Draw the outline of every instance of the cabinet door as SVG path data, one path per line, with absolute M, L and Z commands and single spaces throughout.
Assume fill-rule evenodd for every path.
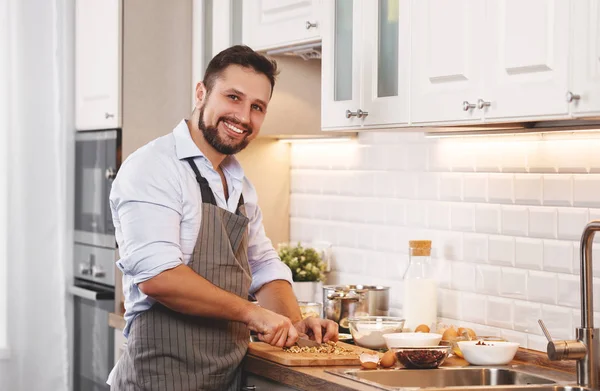
M 319 0 L 243 0 L 243 42 L 256 50 L 273 48 L 320 40 Z
M 568 116 L 568 106 L 564 96 L 568 90 L 569 29 L 570 0 L 489 0 L 488 4 L 487 17 L 489 34 L 486 34 L 485 44 L 492 49 L 485 63 L 485 94 L 479 97 L 492 105 L 485 109 L 485 119 L 500 121 L 522 117 L 535 118 Z
M 360 60 L 361 56 L 361 0 L 331 0 L 324 2 L 323 36 L 322 45 L 322 97 L 321 124 L 323 129 L 342 128 L 356 128 L 362 125 L 362 118 L 358 118 L 358 110 L 360 110 L 361 76 Z
M 120 81 L 121 63 L 121 0 L 76 0 L 75 54 L 76 82 L 75 88 L 76 102 L 75 123 L 78 130 L 119 128 L 121 123 L 120 97 L 121 87 Z
M 363 96 L 362 109 L 368 113 L 363 125 L 395 125 L 408 123 L 408 117 L 410 46 L 410 0 L 372 0 L 363 2 L 364 28 L 362 47 L 364 51 L 363 60 Z
M 480 0 L 412 0 L 412 34 L 411 47 L 412 51 L 411 70 L 411 119 L 413 123 L 467 123 L 482 120 L 481 111 L 476 108 L 475 104 L 483 88 L 482 62 L 486 55 L 482 38 L 485 20 L 485 2 Z
M 581 98 L 572 100 L 571 107 L 572 113 L 576 116 L 600 115 L 600 2 L 596 0 L 575 0 L 573 4 L 573 19 L 574 23 L 572 40 L 573 44 L 572 56 L 572 85 L 571 92 Z
M 298 389 L 288 386 L 260 376 L 247 373 L 244 374 L 245 380 L 245 387 L 247 388 L 242 388 L 242 390 L 269 391 L 294 391 Z

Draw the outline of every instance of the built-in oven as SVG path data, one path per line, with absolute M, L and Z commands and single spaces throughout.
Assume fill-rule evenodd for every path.
M 74 299 L 74 343 L 73 382 L 75 391 L 105 391 L 110 389 L 106 382 L 114 363 L 114 330 L 108 325 L 109 314 L 115 310 L 115 275 L 116 247 L 115 230 L 112 220 L 109 199 L 110 190 L 121 161 L 121 140 L 120 129 L 76 132 L 75 181 L 75 220 L 73 282 L 69 287 Z
M 79 243 L 108 248 L 116 248 L 115 233 L 109 203 L 109 196 L 111 186 L 121 162 L 121 133 L 119 129 L 82 132 L 76 132 L 75 181 L 75 242 Z

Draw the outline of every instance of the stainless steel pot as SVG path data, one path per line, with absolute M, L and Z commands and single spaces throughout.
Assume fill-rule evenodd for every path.
M 324 317 L 339 323 L 340 327 L 343 331 L 347 331 L 348 327 L 347 319 L 352 317 L 369 315 L 380 316 L 385 316 L 389 315 L 389 287 L 383 286 L 355 285 L 327 285 L 323 287 L 323 299 Z

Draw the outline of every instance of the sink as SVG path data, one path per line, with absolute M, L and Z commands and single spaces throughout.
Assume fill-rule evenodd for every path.
M 483 367 L 467 368 L 445 368 L 426 370 L 397 369 L 387 370 L 377 370 L 343 369 L 331 370 L 327 372 L 386 390 L 397 390 L 421 388 L 439 388 L 456 387 L 462 389 L 473 387 L 500 390 L 504 389 L 514 391 L 583 391 L 585 388 L 566 385 L 565 383 L 574 381 L 569 377 L 567 382 L 563 374 L 559 380 L 554 377 L 546 377 L 534 372 L 541 372 L 538 370 L 529 372 L 524 370 L 505 367 L 499 368 Z

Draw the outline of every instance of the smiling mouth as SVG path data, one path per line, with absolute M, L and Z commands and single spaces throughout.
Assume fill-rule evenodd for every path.
M 240 135 L 245 133 L 249 131 L 244 129 L 243 129 L 234 125 L 231 123 L 224 120 L 223 123 L 228 129 L 235 133 L 240 134 Z

